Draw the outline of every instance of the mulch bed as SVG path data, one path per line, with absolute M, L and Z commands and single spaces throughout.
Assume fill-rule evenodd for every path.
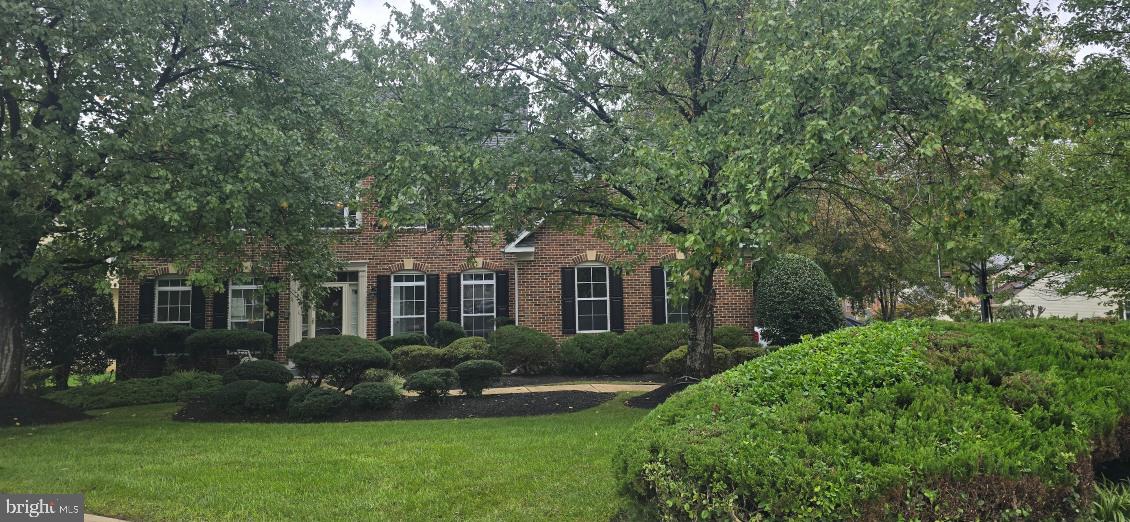
M 678 381 L 666 384 L 649 392 L 633 397 L 625 401 L 626 405 L 633 408 L 650 409 L 654 408 L 665 401 L 669 397 L 691 385 L 695 381 Z
M 381 411 L 366 411 L 347 408 L 326 422 L 443 419 L 453 419 L 531 416 L 573 412 L 595 407 L 613 398 L 617 394 L 577 391 L 552 392 L 488 395 L 477 398 L 462 396 L 447 397 L 437 402 L 417 397 L 407 397 L 397 402 L 392 409 Z M 200 422 L 291 422 L 284 413 L 261 415 L 215 412 L 202 402 L 195 401 L 187 404 L 174 415 L 174 420 Z
M 665 383 L 671 380 L 665 374 L 646 374 L 604 375 L 591 376 L 545 375 L 528 376 L 524 375 L 504 375 L 495 387 L 512 387 L 546 385 L 557 384 L 567 382 L 584 382 L 588 383 L 617 382 Z
M 0 427 L 44 425 L 82 420 L 92 418 L 79 410 L 45 399 L 33 396 L 19 395 L 0 400 Z

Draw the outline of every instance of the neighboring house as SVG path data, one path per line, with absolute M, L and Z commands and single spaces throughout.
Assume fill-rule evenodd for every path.
M 429 332 L 432 324 L 444 319 L 462 324 L 470 335 L 486 335 L 495 328 L 495 317 L 507 317 L 559 339 L 583 332 L 624 331 L 640 325 L 687 321 L 686 308 L 670 301 L 662 261 L 677 256 L 675 249 L 656 245 L 646 251 L 646 262 L 622 276 L 610 268 L 620 255 L 590 232 L 579 234 L 543 228 L 521 234 L 510 244 L 493 243 L 488 232 L 478 236 L 472 253 L 458 235 L 447 242 L 435 230 L 406 230 L 390 244 L 377 244 L 377 232 L 356 215 L 347 217 L 348 226 L 331 232 L 342 236 L 333 249 L 344 267 L 334 280 L 322 284 L 329 289 L 317 312 L 299 307 L 297 287 L 293 282 L 276 295 L 265 296 L 260 282 L 229 285 L 225 292 L 210 295 L 187 284 L 184 274 L 170 273 L 168 264 L 152 263 L 142 279 L 119 281 L 119 323 L 156 322 L 182 323 L 197 328 L 259 328 L 275 335 L 279 360 L 285 360 L 285 348 L 304 338 L 332 334 L 360 335 L 373 340 L 401 332 Z M 717 278 L 716 325 L 737 325 L 752 332 L 754 324 L 753 289 L 731 286 L 723 275 Z M 285 282 L 288 276 L 280 271 L 269 276 Z
M 1041 317 L 1087 318 L 1112 316 L 1126 318 L 1126 311 L 1119 308 L 1116 304 L 1104 299 L 1074 294 L 1062 295 L 1056 288 L 1062 280 L 1054 275 L 1029 284 L 1012 282 L 1004 285 L 996 291 L 1008 294 L 1008 298 L 1001 301 L 1001 305 L 1023 305 L 1032 307 L 1033 313 Z

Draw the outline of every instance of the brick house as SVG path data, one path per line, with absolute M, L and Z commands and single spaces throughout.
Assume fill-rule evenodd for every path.
M 126 325 L 148 322 L 182 323 L 198 328 L 256 328 L 275 335 L 278 360 L 285 361 L 285 348 L 305 337 L 332 334 L 362 335 L 373 340 L 395 333 L 429 330 L 436 321 L 445 320 L 461 323 L 470 335 L 484 335 L 493 330 L 495 317 L 510 317 L 517 324 L 534 328 L 560 340 L 576 333 L 629 330 L 640 325 L 687 321 L 686 309 L 669 302 L 662 260 L 677 255 L 673 248 L 656 245 L 648 249 L 645 261 L 629 273 L 619 274 L 608 267 L 620 256 L 606 243 L 589 232 L 577 234 L 544 228 L 522 233 L 510 244 L 500 244 L 481 233 L 470 251 L 459 236 L 445 242 L 439 233 L 422 228 L 405 230 L 391 244 L 379 245 L 375 229 L 363 226 L 359 214 L 347 215 L 346 226 L 326 233 L 340 234 L 333 251 L 344 267 L 334 280 L 322 284 L 329 290 L 317 313 L 299 308 L 297 283 L 284 284 L 281 293 L 266 295 L 258 281 L 234 281 L 224 292 L 209 295 L 187 284 L 183 274 L 170 273 L 168 264 L 151 263 L 141 279 L 119 281 L 119 322 Z M 737 325 L 751 332 L 755 323 L 753 289 L 731 286 L 722 273 L 717 279 L 716 324 Z M 285 271 L 279 266 L 270 277 L 287 282 Z

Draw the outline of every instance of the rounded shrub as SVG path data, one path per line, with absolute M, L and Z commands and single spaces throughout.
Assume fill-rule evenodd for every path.
M 391 362 L 391 357 L 387 351 L 375 342 L 355 336 L 336 336 L 332 335 L 305 339 L 289 347 L 287 354 L 307 382 L 314 386 L 319 386 L 324 380 L 333 381 L 341 391 L 349 389 L 360 381 L 365 371 L 372 368 L 388 368 Z
M 621 343 L 620 334 L 613 332 L 603 332 L 605 333 L 578 334 L 563 341 L 560 346 L 559 361 L 561 372 L 568 374 L 592 375 L 600 372 L 601 366 L 610 353 L 614 351 Z
M 449 321 L 437 321 L 430 329 L 431 337 L 437 347 L 445 347 L 455 340 L 466 337 L 466 333 L 464 329 L 460 324 Z
M 428 336 L 422 333 L 401 333 L 382 338 L 377 341 L 380 345 L 390 352 L 395 349 L 403 346 L 418 345 L 430 345 Z
M 420 371 L 412 374 L 406 379 L 405 389 L 417 392 L 422 397 L 433 399 L 437 399 L 447 395 L 449 391 L 458 386 L 459 376 L 453 369 L 437 368 Z
M 360 408 L 374 410 L 383 410 L 391 408 L 394 403 L 401 398 L 401 394 L 399 390 L 391 384 L 384 382 L 366 382 L 357 385 L 351 391 L 352 402 Z
M 393 368 L 402 374 L 409 374 L 422 370 L 436 368 L 442 366 L 444 353 L 442 349 L 423 345 L 411 345 L 400 347 L 392 351 Z
M 490 347 L 490 358 L 501 362 L 506 369 L 515 370 L 519 373 L 532 374 L 539 374 L 548 372 L 554 369 L 557 345 L 556 341 L 548 335 L 528 327 L 512 325 L 500 328 L 492 333 L 489 339 Z
M 288 416 L 293 420 L 306 421 L 327 419 L 337 413 L 345 403 L 347 399 L 345 395 L 339 391 L 310 387 L 305 387 L 300 389 L 292 395 L 287 407 Z
M 648 371 L 649 366 L 656 364 L 666 352 L 657 353 L 657 346 L 635 332 L 631 331 L 620 334 L 618 342 L 612 346 L 605 360 L 601 363 L 599 371 L 603 374 L 627 374 L 642 373 Z
M 232 412 L 241 410 L 244 406 L 248 393 L 253 389 L 263 383 L 261 381 L 249 380 L 239 380 L 227 383 L 211 394 L 209 403 L 211 407 L 219 411 Z
M 767 349 L 759 346 L 755 347 L 738 347 L 730 350 L 730 366 L 735 366 L 756 358 L 763 356 L 767 354 Z
M 736 326 L 721 326 L 714 329 L 714 343 L 723 346 L 728 349 L 753 346 L 755 345 L 751 337 L 743 328 Z
M 660 369 L 663 373 L 673 377 L 677 377 L 687 375 L 687 368 L 688 346 L 684 345 L 677 348 L 666 355 L 662 358 L 659 364 Z M 713 355 L 712 368 L 714 372 L 721 372 L 731 367 L 731 362 L 730 351 L 720 345 L 715 344 L 713 347 Z
M 295 378 L 293 374 L 283 365 L 277 362 L 269 360 L 256 360 L 245 362 L 233 367 L 223 374 L 224 383 L 240 380 L 253 380 L 272 383 L 276 383 L 285 385 Z
M 497 383 L 504 371 L 501 363 L 491 360 L 471 360 L 456 365 L 454 369 L 458 376 L 459 387 L 465 395 L 476 397 L 481 396 L 483 391 Z
M 195 357 L 201 357 L 213 355 L 222 355 L 239 350 L 247 350 L 256 357 L 267 358 L 274 356 L 274 338 L 271 334 L 261 331 L 242 329 L 205 329 L 196 331 L 187 337 L 184 342 L 187 353 Z
M 247 391 L 243 405 L 246 410 L 254 412 L 271 413 L 282 410 L 287 404 L 290 397 L 290 392 L 284 384 L 265 382 L 259 382 L 259 384 Z
M 442 366 L 447 367 L 453 367 L 460 363 L 471 360 L 480 360 L 489 358 L 489 345 L 486 339 L 482 337 L 473 336 L 459 339 L 453 342 L 443 349 L 442 356 Z
M 800 341 L 802 335 L 820 335 L 838 328 L 842 325 L 842 311 L 834 290 L 827 276 L 815 262 L 803 256 L 792 254 L 785 254 L 773 261 L 768 267 L 758 282 L 756 293 L 759 315 L 767 342 L 778 346 L 792 344 Z

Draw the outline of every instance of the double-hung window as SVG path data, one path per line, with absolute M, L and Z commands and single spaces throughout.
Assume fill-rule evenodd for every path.
M 258 281 L 253 280 L 245 284 L 232 284 L 229 288 L 229 319 L 228 324 L 230 329 L 240 329 L 263 330 L 265 317 L 265 300 L 263 286 Z
M 167 277 L 156 280 L 156 299 L 155 322 L 162 323 L 191 324 L 191 304 L 192 290 L 186 279 L 182 277 Z
M 576 280 L 576 295 L 577 333 L 609 331 L 609 275 L 607 265 L 580 265 L 575 268 Z
M 422 273 L 398 273 L 392 275 L 392 334 L 411 332 L 426 333 L 426 276 Z
M 461 291 L 462 305 L 461 314 L 463 327 L 468 335 L 484 337 L 495 329 L 495 315 L 496 311 L 495 302 L 495 276 L 494 272 L 478 271 L 462 273 L 462 286 Z
M 665 290 L 666 314 L 666 321 L 668 324 L 675 323 L 689 323 L 689 311 L 687 299 L 675 300 L 672 299 L 671 291 L 674 285 L 666 271 L 664 271 L 664 275 L 666 283 Z

